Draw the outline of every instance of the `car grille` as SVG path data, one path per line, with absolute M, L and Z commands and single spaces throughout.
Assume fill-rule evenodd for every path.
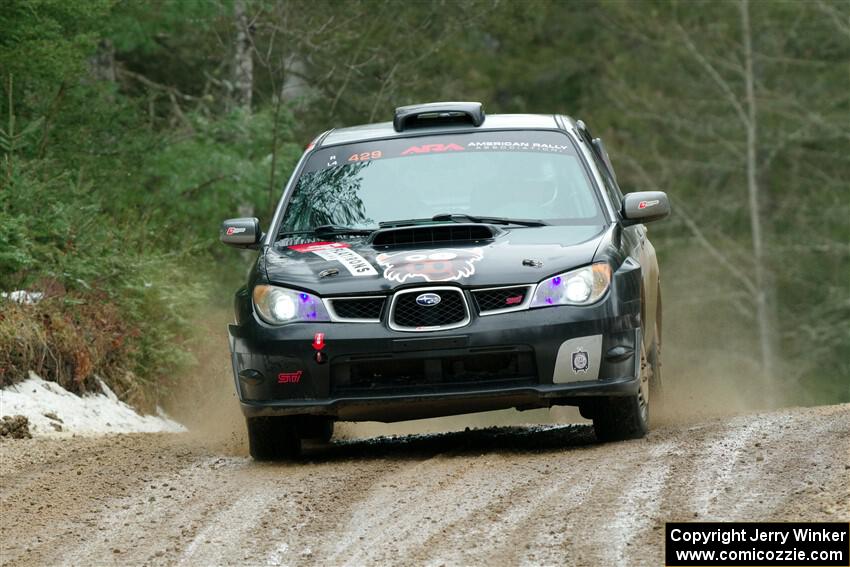
M 334 298 L 328 300 L 331 305 L 333 311 L 338 319 L 380 321 L 381 313 L 385 301 L 385 297 L 364 297 L 362 298 Z
M 534 354 L 531 348 L 518 346 L 456 351 L 452 350 L 435 353 L 412 353 L 408 355 L 387 355 L 383 357 L 357 358 L 334 362 L 331 367 L 331 395 L 360 395 L 418 393 L 440 392 L 467 389 L 471 387 L 507 387 L 534 384 L 538 382 Z
M 420 288 L 396 293 L 390 316 L 390 327 L 397 330 L 422 331 L 437 328 L 453 328 L 465 325 L 469 322 L 469 310 L 462 290 L 454 288 Z M 439 303 L 432 305 L 422 305 L 417 302 L 417 298 L 424 294 L 434 294 L 440 297 Z
M 517 286 L 513 287 L 495 288 L 490 289 L 478 290 L 471 292 L 474 298 L 479 312 L 483 314 L 518 308 L 524 305 L 529 297 L 533 286 Z

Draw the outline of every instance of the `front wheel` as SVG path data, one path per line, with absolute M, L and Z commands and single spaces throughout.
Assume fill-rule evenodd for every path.
M 649 400 L 653 382 L 652 375 L 655 364 L 650 362 L 647 354 L 645 341 L 641 339 L 640 382 L 638 393 L 632 396 L 611 397 L 600 400 L 594 409 L 593 420 L 596 437 L 601 441 L 612 441 L 641 438 L 647 433 L 649 424 Z
M 301 452 L 301 441 L 298 435 L 295 421 L 288 417 L 256 417 L 247 419 L 247 424 L 250 456 L 256 461 L 270 461 L 296 458 Z

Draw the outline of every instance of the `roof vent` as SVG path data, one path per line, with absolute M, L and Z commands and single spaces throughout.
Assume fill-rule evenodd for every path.
M 390 228 L 377 231 L 372 238 L 372 246 L 379 246 L 383 245 L 387 246 L 400 245 L 469 243 L 490 240 L 494 238 L 498 229 L 492 226 L 484 224 L 471 224 L 454 223 L 438 225 Z
M 421 127 L 437 126 L 447 124 L 467 123 L 477 127 L 484 123 L 485 115 L 482 103 L 478 102 L 438 102 L 433 103 L 405 106 L 396 108 L 393 123 L 394 129 L 398 132 Z

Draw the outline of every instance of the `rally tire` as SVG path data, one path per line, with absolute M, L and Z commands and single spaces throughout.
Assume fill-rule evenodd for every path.
M 325 422 L 322 429 L 322 434 L 319 438 L 319 440 L 325 443 L 329 443 L 333 437 L 335 426 L 334 420 L 327 419 Z
M 597 408 L 593 420 L 595 433 L 598 440 L 603 441 L 615 441 L 641 438 L 648 432 L 648 422 L 641 416 L 645 414 L 641 409 L 640 394 L 634 396 L 622 397 L 611 397 L 602 401 Z
M 642 341 L 639 377 L 639 388 L 637 394 L 630 396 L 621 396 L 604 398 L 597 403 L 594 409 L 593 418 L 594 429 L 597 439 L 601 441 L 614 441 L 643 438 L 648 431 L 649 423 L 649 401 L 652 384 L 652 365 L 648 359 L 645 345 Z
M 299 416 L 295 418 L 297 433 L 300 438 L 327 443 L 332 439 L 334 431 L 334 421 L 331 417 L 313 416 L 307 415 L 305 416 Z
M 256 461 L 270 461 L 292 459 L 298 456 L 301 450 L 301 441 L 297 433 L 294 421 L 290 418 L 282 417 L 256 417 L 247 419 L 247 424 L 250 456 Z

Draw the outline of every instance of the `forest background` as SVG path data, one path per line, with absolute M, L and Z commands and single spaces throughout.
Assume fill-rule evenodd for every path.
M 17 382 L 32 370 L 77 392 L 98 388 L 94 376 L 101 376 L 122 398 L 147 410 L 168 397 L 197 366 L 197 352 L 226 348 L 222 316 L 252 259 L 218 244 L 219 221 L 232 216 L 258 216 L 265 226 L 298 157 L 312 137 L 329 128 L 390 119 L 396 105 L 443 100 L 480 100 L 489 112 L 564 113 L 583 120 L 607 142 L 622 190 L 667 190 L 675 211 L 670 220 L 649 227 L 663 271 L 665 378 L 702 397 L 724 392 L 765 405 L 850 402 L 850 2 L 831 0 L 606 1 L 474 0 L 406 2 L 385 0 L 5 0 L 0 5 L 0 243 L 0 303 L 0 386 Z M 41 300 L 30 304 L 12 291 L 42 293 Z

